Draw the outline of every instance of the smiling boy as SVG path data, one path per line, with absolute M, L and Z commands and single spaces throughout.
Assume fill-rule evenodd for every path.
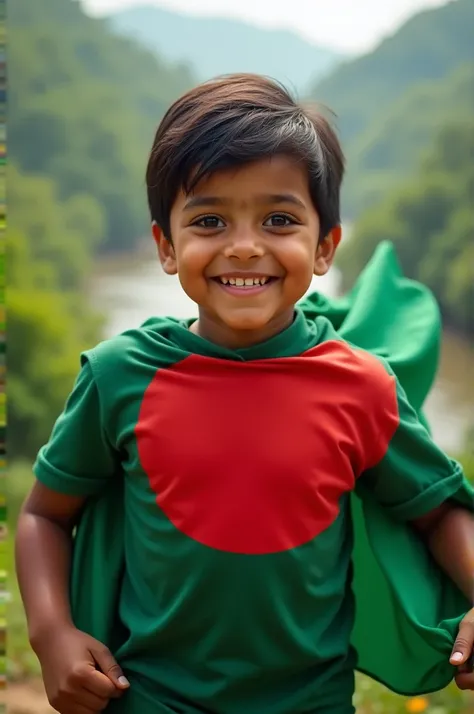
M 19 517 L 16 563 L 33 646 L 41 662 L 46 689 L 53 706 L 63 714 L 91 714 L 105 709 L 113 714 L 201 713 L 241 714 L 351 714 L 357 654 L 350 645 L 356 607 L 351 586 L 352 534 L 350 496 L 360 483 L 389 517 L 417 532 L 439 564 L 469 600 L 474 590 L 474 523 L 470 512 L 472 496 L 459 466 L 437 448 L 419 422 L 396 378 L 383 361 L 343 341 L 324 316 L 310 322 L 296 306 L 313 279 L 328 272 L 341 237 L 339 195 L 344 163 L 338 141 L 326 119 L 297 106 L 282 87 L 261 77 L 242 75 L 215 80 L 194 89 L 171 107 L 157 131 L 146 173 L 153 234 L 165 273 L 177 274 L 185 292 L 198 305 L 198 320 L 154 319 L 85 353 L 76 385 L 35 465 L 36 482 Z M 124 633 L 113 652 L 77 626 L 71 608 L 69 588 L 73 531 L 89 501 L 124 488 L 123 570 L 117 569 L 116 629 Z M 473 612 L 468 612 L 453 650 L 452 664 L 466 663 L 474 638 Z M 459 673 L 459 686 L 473 687 L 472 674 Z

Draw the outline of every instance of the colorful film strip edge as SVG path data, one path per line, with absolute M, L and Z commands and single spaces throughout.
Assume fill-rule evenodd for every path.
M 6 29 L 5 25 L 6 5 L 5 0 L 0 0 L 0 691 L 6 687 L 6 681 L 7 617 L 7 610 L 9 599 L 9 584 L 5 561 L 6 557 L 5 546 L 8 535 L 6 518 L 7 514 L 7 507 L 5 491 L 6 461 L 5 442 L 6 410 L 5 380 L 6 376 L 5 343 L 6 316 L 5 311 L 5 241 L 6 219 L 6 163 L 7 159 L 6 142 L 6 127 L 5 123 L 7 90 L 6 74 Z M 7 712 L 5 703 L 0 703 L 0 714 Z

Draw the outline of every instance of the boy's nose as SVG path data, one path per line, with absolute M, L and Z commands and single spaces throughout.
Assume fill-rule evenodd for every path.
M 240 236 L 236 236 L 229 241 L 224 250 L 225 258 L 236 258 L 240 260 L 248 260 L 255 257 L 261 257 L 264 253 L 264 249 L 262 244 L 258 237 L 249 233 Z

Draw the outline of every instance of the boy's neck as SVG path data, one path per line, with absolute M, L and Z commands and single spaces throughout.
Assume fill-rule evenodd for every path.
M 295 314 L 294 307 L 283 313 L 277 316 L 263 327 L 255 330 L 235 330 L 224 324 L 200 312 L 199 318 L 189 328 L 192 332 L 212 343 L 225 348 L 233 350 L 244 349 L 265 342 L 290 327 L 294 320 Z

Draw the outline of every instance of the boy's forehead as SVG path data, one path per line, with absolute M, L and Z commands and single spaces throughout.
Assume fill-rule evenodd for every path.
M 279 156 L 268 157 L 243 164 L 222 168 L 218 168 L 205 176 L 187 194 L 183 186 L 180 192 L 187 205 L 191 207 L 197 207 L 205 197 L 211 197 L 216 204 L 226 197 L 234 197 L 237 193 L 248 196 L 255 200 L 265 200 L 270 195 L 280 196 L 298 194 L 303 194 L 302 198 L 306 198 L 308 191 L 308 170 L 304 163 L 283 155 Z

